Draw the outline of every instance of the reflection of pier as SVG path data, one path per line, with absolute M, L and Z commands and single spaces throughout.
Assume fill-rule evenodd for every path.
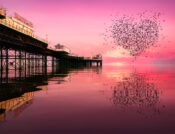
M 101 68 L 97 67 L 74 66 L 67 67 L 63 65 L 58 65 L 60 66 L 55 66 L 54 69 L 51 67 L 46 69 L 48 70 L 43 72 L 41 67 L 36 70 L 30 70 L 30 72 L 25 70 L 9 70 L 7 74 L 5 71 L 1 71 L 0 74 L 0 121 L 3 121 L 7 115 L 8 111 L 13 111 L 15 115 L 16 116 L 21 113 L 24 109 L 33 103 L 34 92 L 37 91 L 43 90 L 47 90 L 47 87 L 48 81 L 57 81 L 57 84 L 60 84 L 64 82 L 70 81 L 70 76 L 72 72 L 80 70 L 88 69 L 96 72 L 99 73 L 101 72 Z
M 102 66 L 102 59 L 96 57 L 96 59 L 87 59 L 83 57 L 74 56 L 69 53 L 70 52 L 64 51 L 55 51 L 57 50 L 47 48 L 48 44 L 48 42 L 47 41 L 42 39 L 35 35 L 33 29 L 32 25 L 27 25 L 27 23 L 22 22 L 16 19 L 16 18 L 5 16 L 7 15 L 3 11 L 3 9 L 0 9 L 0 17 L 0 66 L 0 70 L 5 70 L 7 71 L 11 69 L 20 70 L 24 69 L 27 70 L 36 69 L 41 66 L 43 71 L 46 71 L 48 66 L 54 66 L 57 64 L 80 65 L 78 64 L 88 65 L 86 64 L 91 65 L 95 62 L 98 67 L 98 65 Z M 19 14 L 17 18 L 20 18 Z
M 24 110 L 33 103 L 32 100 L 34 96 L 34 93 L 32 92 L 28 92 L 30 93 L 26 93 L 22 96 L 17 98 L 15 98 L 8 100 L 0 102 L 0 122 L 4 120 L 6 115 L 6 113 L 8 113 L 10 111 L 14 111 L 14 115 L 15 117 L 17 116 Z
M 26 72 L 26 70 L 11 70 L 7 72 L 9 73 L 2 71 L 0 73 L 1 78 L 0 85 L 0 101 L 2 101 L 16 97 L 18 97 L 25 93 L 39 90 L 41 89 L 37 88 L 38 86 L 47 85 L 47 81 L 52 78 L 55 77 L 59 77 L 62 82 L 66 76 L 67 78 L 69 73 L 69 72 L 72 68 L 63 67 L 59 66 L 60 67 L 56 66 L 54 70 L 52 69 L 49 70 L 49 69 L 45 72 L 38 73 L 40 72 L 37 70 L 29 71 L 31 72 Z M 42 68 L 41 66 L 41 69 L 39 68 L 40 71 Z M 28 75 L 25 74 L 29 73 L 28 74 Z

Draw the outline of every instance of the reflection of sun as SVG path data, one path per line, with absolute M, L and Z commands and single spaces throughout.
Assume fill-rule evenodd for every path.
M 120 68 L 118 71 L 114 70 L 111 70 L 105 73 L 106 72 L 102 72 L 106 75 L 104 76 L 110 79 L 114 79 L 112 80 L 119 82 L 123 81 L 124 76 L 125 77 L 129 77 L 131 73 L 131 70 L 128 70 L 128 69 L 124 71 L 122 70 L 121 72 Z M 121 65 L 123 68 L 123 64 L 121 63 L 122 64 L 118 66 L 120 67 Z M 119 62 L 118 65 L 119 64 L 120 64 Z
M 118 66 L 124 66 L 124 63 L 120 62 L 114 62 L 112 63 L 107 63 L 107 65 Z

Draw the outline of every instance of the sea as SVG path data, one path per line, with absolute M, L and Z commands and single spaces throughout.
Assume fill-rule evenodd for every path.
M 1 71 L 0 88 L 0 134 L 175 134 L 175 65 L 163 65 L 159 64 L 143 65 L 145 64 L 137 65 L 132 64 L 128 65 L 113 65 L 105 64 L 101 67 L 93 66 L 65 66 L 52 68 L 48 68 L 44 72 L 43 69 L 30 69 L 27 71 L 18 70 Z

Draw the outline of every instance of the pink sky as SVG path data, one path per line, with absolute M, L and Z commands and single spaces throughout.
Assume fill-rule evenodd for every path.
M 175 20 L 174 16 L 175 12 L 174 4 L 175 6 L 175 1 L 171 0 L 106 0 L 0 0 L 0 5 L 6 8 L 9 14 L 16 12 L 27 19 L 33 22 L 35 31 L 36 34 L 46 39 L 46 33 L 48 36 L 49 46 L 54 46 L 57 42 L 67 46 L 74 53 L 81 55 L 94 55 L 102 52 L 105 59 L 111 60 L 114 62 L 118 60 L 126 62 L 130 57 L 119 50 L 112 50 L 107 46 L 103 46 L 104 40 L 102 34 L 104 33 L 106 26 L 104 25 L 110 23 L 111 19 L 111 14 L 113 15 L 117 13 L 122 14 L 135 14 L 147 10 L 151 10 L 158 11 L 163 13 L 163 17 L 166 21 L 162 25 L 163 29 L 161 35 L 162 36 L 158 42 L 161 47 L 153 51 L 148 51 L 146 55 L 150 58 L 146 58 L 147 61 L 166 60 L 170 60 L 175 59 L 175 49 L 174 42 L 175 44 L 174 34 L 175 28 L 174 26 Z M 145 58 L 144 57 L 138 58 L 141 61 Z M 162 37 L 166 37 L 163 40 Z

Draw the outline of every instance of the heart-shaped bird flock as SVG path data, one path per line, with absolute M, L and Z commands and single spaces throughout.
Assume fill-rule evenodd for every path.
M 113 22 L 113 24 L 110 31 L 112 33 L 112 37 L 114 41 L 115 44 L 122 47 L 128 51 L 131 55 L 136 57 L 145 51 L 152 46 L 154 46 L 157 41 L 158 41 L 159 33 L 159 25 L 154 21 L 148 18 L 140 19 L 140 20 L 132 18 L 133 17 L 123 17 L 119 19 L 115 19 Z

